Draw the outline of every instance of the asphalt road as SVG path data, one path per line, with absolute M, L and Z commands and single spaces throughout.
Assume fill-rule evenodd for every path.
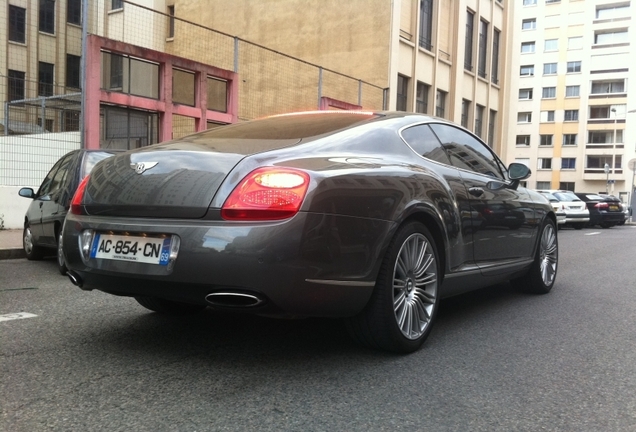
M 0 322 L 0 431 L 375 431 L 636 431 L 636 265 L 636 227 L 626 226 L 603 230 L 560 230 L 560 268 L 553 292 L 543 296 L 524 295 L 508 283 L 443 301 L 433 332 L 422 350 L 404 357 L 360 348 L 351 341 L 339 321 L 310 319 L 293 321 L 211 313 L 185 318 L 169 318 L 148 312 L 133 300 L 94 292 L 82 292 L 57 273 L 54 259 L 31 263 L 23 259 L 0 261 L 0 315 L 23 312 L 37 316 Z

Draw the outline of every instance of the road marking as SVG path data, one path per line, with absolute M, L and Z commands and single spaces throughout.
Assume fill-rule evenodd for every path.
M 597 235 L 601 233 L 599 232 L 593 232 L 591 233 L 587 233 L 584 235 L 588 236 Z
M 29 313 L 23 312 L 19 313 L 12 313 L 8 314 L 0 315 L 0 322 L 5 321 L 20 319 L 30 318 L 37 317 L 37 315 Z

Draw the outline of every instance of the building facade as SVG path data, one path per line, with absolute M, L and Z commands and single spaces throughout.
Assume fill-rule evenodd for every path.
M 508 162 L 516 161 L 528 164 L 534 172 L 526 185 L 539 189 L 565 189 L 580 192 L 607 192 L 621 197 L 625 203 L 631 199 L 633 173 L 627 163 L 635 157 L 636 128 L 632 125 L 636 119 L 636 81 L 633 77 L 636 63 L 636 33 L 633 28 L 633 8 L 630 1 L 597 0 L 593 1 L 571 0 L 518 0 L 514 12 L 511 51 L 509 99 L 514 102 L 507 134 Z
M 213 28 L 366 81 L 387 89 L 384 108 L 425 113 L 445 118 L 461 124 L 473 131 L 498 151 L 502 150 L 502 127 L 504 111 L 505 62 L 509 9 L 505 2 L 498 0 L 364 0 L 307 2 L 303 0 L 284 0 L 261 2 L 246 0 L 219 0 L 202 6 L 199 0 L 167 0 L 168 11 L 186 20 Z M 177 30 L 174 35 L 174 53 L 197 45 L 194 41 L 182 37 Z M 326 93 L 327 97 L 355 104 L 355 100 L 346 97 L 334 87 L 334 94 Z M 360 105 L 367 108 L 364 99 Z

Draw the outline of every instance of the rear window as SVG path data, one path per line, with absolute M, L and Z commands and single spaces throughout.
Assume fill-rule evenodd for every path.
M 559 201 L 552 193 L 548 193 L 542 192 L 540 193 L 545 196 L 550 202 L 559 202 Z
M 574 193 L 566 192 L 556 192 L 555 191 L 554 196 L 556 196 L 559 201 L 581 201 L 581 199 L 577 197 Z
M 264 140 L 291 140 L 296 141 L 302 139 L 334 132 L 380 116 L 369 112 L 325 111 L 318 113 L 296 113 L 274 116 L 256 120 L 219 127 L 183 138 L 182 141 L 198 143 L 208 141 L 212 139 L 232 139 L 247 140 L 251 139 Z
M 587 200 L 594 201 L 602 201 L 604 198 L 599 195 L 593 194 L 586 194 L 585 196 Z
M 82 179 L 88 175 L 92 170 L 96 164 L 96 163 L 109 157 L 113 156 L 113 153 L 101 151 L 96 151 L 94 152 L 87 152 L 84 158 L 82 170 L 83 170 L 82 175 Z

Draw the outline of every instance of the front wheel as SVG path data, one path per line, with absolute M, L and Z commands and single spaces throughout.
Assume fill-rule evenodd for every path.
M 537 294 L 545 294 L 551 291 L 554 284 L 556 277 L 558 265 L 558 242 L 557 233 L 554 223 L 551 219 L 547 219 L 544 223 L 542 227 L 536 254 L 535 258 L 527 274 L 515 281 L 522 286 L 524 291 Z
M 173 315 L 183 315 L 196 313 L 203 310 L 207 307 L 203 305 L 196 305 L 178 302 L 155 297 L 143 296 L 136 296 L 135 299 L 139 304 L 152 311 L 164 314 Z
M 366 346 L 402 353 L 409 353 L 418 349 L 429 335 L 438 308 L 440 276 L 437 247 L 432 236 L 426 227 L 418 222 L 410 222 L 399 229 L 388 248 L 381 267 L 373 294 L 364 310 L 358 315 L 347 320 L 347 328 L 354 339 Z

